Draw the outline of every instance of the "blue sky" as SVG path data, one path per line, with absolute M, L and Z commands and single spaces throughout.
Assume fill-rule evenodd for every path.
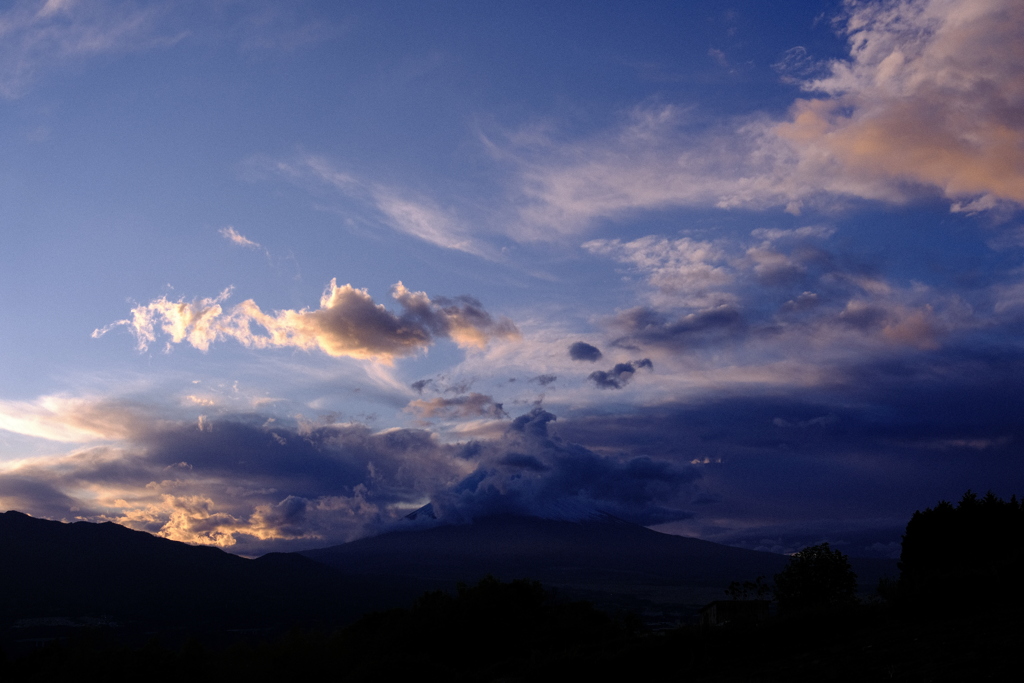
M 911 512 L 970 489 L 1021 493 L 1024 289 L 1024 9 L 1011 0 L 769 3 L 135 2 L 49 0 L 0 5 L 0 330 L 0 507 L 57 519 L 107 520 L 244 554 L 322 546 L 378 531 L 428 501 L 449 521 L 505 510 L 571 518 L 599 509 L 663 530 L 780 552 L 827 540 L 850 554 L 892 556 Z

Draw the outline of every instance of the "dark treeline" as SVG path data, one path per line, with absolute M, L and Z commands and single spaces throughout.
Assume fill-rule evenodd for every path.
M 411 607 L 368 614 L 349 626 L 335 630 L 297 629 L 274 636 L 236 636 L 232 642 L 200 638 L 154 638 L 145 644 L 130 645 L 101 628 L 85 630 L 26 655 L 0 662 L 0 680 L 53 680 L 69 676 L 129 680 L 301 677 L 341 681 L 385 681 L 413 679 L 461 681 L 626 680 L 655 681 L 799 681 L 842 680 L 948 681 L 972 678 L 1003 680 L 1014 676 L 1024 629 L 1020 621 L 1024 515 L 1020 502 L 967 493 L 957 505 L 945 502 L 914 514 L 904 535 L 899 578 L 884 583 L 876 600 L 853 600 L 847 559 L 826 545 L 813 546 L 792 557 L 789 566 L 776 577 L 775 594 L 788 605 L 778 615 L 757 623 L 731 623 L 716 627 L 687 626 L 657 633 L 646 630 L 638 619 L 601 612 L 588 603 L 562 600 L 533 581 L 502 582 L 490 577 L 473 586 L 462 585 L 453 593 L 434 591 L 422 595 Z M 763 597 L 769 589 L 760 582 L 733 585 L 731 598 Z
M 981 498 L 969 490 L 957 505 L 944 501 L 932 508 L 916 512 L 909 522 L 903 540 L 900 561 L 900 577 L 889 599 L 910 603 L 917 609 L 947 605 L 962 609 L 984 609 L 989 605 L 1021 604 L 1024 593 L 1024 507 L 1015 497 L 1005 502 L 990 492 Z
M 129 647 L 95 629 L 0 666 L 0 680 L 37 681 L 98 678 L 107 681 L 164 680 L 265 680 L 276 678 L 364 682 L 408 680 L 485 681 L 918 681 L 1011 680 L 1017 671 L 1022 629 L 1017 612 L 999 609 L 919 618 L 881 603 L 777 617 L 768 622 L 711 629 L 689 626 L 658 634 L 642 632 L 632 620 L 612 618 L 582 603 L 558 603 L 532 582 L 501 583 L 491 580 L 453 595 L 429 594 L 409 609 L 372 614 L 340 631 L 298 630 L 266 640 L 248 638 L 217 646 L 195 639 L 173 644 L 155 639 L 140 647 Z
M 454 594 L 434 590 L 421 596 L 412 607 L 368 614 L 346 628 L 334 631 L 293 629 L 289 634 L 268 639 L 238 638 L 235 643 L 211 645 L 193 637 L 171 647 L 155 638 L 141 647 L 129 647 L 100 628 L 81 633 L 63 642 L 53 642 L 36 652 L 3 664 L 0 679 L 25 680 L 54 680 L 65 676 L 94 674 L 108 680 L 194 678 L 205 680 L 223 677 L 260 679 L 273 673 L 324 680 L 359 681 L 388 681 L 425 678 L 458 681 L 495 680 L 513 674 L 537 676 L 543 671 L 567 671 L 578 661 L 600 658 L 605 651 L 617 651 L 639 636 L 639 622 L 626 615 L 614 618 L 585 602 L 563 601 L 534 581 L 516 580 L 506 584 L 489 576 L 474 586 L 460 585 Z

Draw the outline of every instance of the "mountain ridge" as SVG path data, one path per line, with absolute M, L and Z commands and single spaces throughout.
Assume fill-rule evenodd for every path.
M 578 597 L 594 600 L 603 606 L 642 609 L 671 605 L 677 616 L 691 615 L 702 604 L 725 597 L 725 590 L 732 581 L 753 580 L 762 575 L 769 580 L 789 562 L 789 556 L 728 546 L 700 539 L 666 534 L 606 514 L 573 521 L 514 515 L 496 515 L 475 519 L 471 523 L 424 525 L 414 517 L 409 527 L 325 548 L 303 551 L 298 554 L 334 567 L 346 575 L 374 574 L 453 584 L 457 582 L 472 583 L 488 575 L 504 580 L 529 578 Z M 896 576 L 896 561 L 851 558 L 862 593 L 872 593 L 881 576 Z
M 217 627 L 347 623 L 366 612 L 411 604 L 423 591 L 474 583 L 488 574 L 503 580 L 534 579 L 567 595 L 595 600 L 599 605 L 645 609 L 650 605 L 685 605 L 684 616 L 710 600 L 721 599 L 729 582 L 774 576 L 789 561 L 786 556 L 731 547 L 699 539 L 664 534 L 608 515 L 573 521 L 509 515 L 490 516 L 459 525 L 410 526 L 344 544 L 294 553 L 271 553 L 256 559 L 243 558 L 213 547 L 188 545 L 110 523 L 56 522 L 13 511 L 0 514 L 0 583 L 9 589 L 0 593 L 0 619 L 101 616 L 124 622 Z M 879 575 L 895 572 L 895 563 L 876 565 L 865 575 L 862 560 L 852 559 L 863 589 L 873 588 Z
M 348 573 L 376 572 L 433 579 L 473 581 L 488 573 L 501 578 L 532 578 L 552 584 L 571 582 L 570 571 L 584 572 L 591 581 L 647 580 L 655 583 L 681 581 L 716 584 L 780 571 L 788 559 L 783 555 L 741 549 L 692 538 L 661 533 L 608 515 L 573 521 L 517 515 L 491 515 L 466 524 L 448 524 L 397 530 L 335 546 L 298 553 Z
M 194 627 L 244 627 L 302 623 L 338 624 L 352 620 L 369 610 L 402 605 L 423 591 L 423 586 L 414 582 L 384 584 L 369 577 L 344 576 L 324 565 L 297 555 L 282 557 L 280 553 L 251 560 L 212 547 L 189 545 L 111 523 L 63 522 L 35 518 L 13 510 L 0 514 L 0 584 L 7 588 L 0 592 L 0 620 L 61 617 L 101 617 L 118 621 Z

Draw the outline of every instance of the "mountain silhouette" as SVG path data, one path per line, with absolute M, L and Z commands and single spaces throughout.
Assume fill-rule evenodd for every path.
M 725 597 L 724 590 L 733 580 L 752 580 L 761 575 L 769 580 L 789 562 L 787 556 L 732 547 L 698 539 L 661 533 L 603 513 L 572 520 L 506 515 L 479 518 L 468 524 L 451 524 L 428 527 L 416 526 L 317 550 L 305 551 L 299 554 L 335 568 L 348 575 L 391 576 L 433 581 L 472 583 L 489 574 L 503 580 L 526 578 L 538 580 L 547 585 L 581 593 L 604 593 L 641 598 L 649 602 L 698 604 Z M 894 560 L 851 559 L 863 590 L 873 590 L 880 576 L 896 572 Z M 421 523 L 430 510 L 414 512 L 409 518 Z
M 350 622 L 369 611 L 409 605 L 427 589 L 454 587 L 456 582 L 474 583 L 488 574 L 503 580 L 529 577 L 573 597 L 586 597 L 604 606 L 685 605 L 690 608 L 722 597 L 730 581 L 774 576 L 789 560 L 785 556 L 736 548 L 696 539 L 664 534 L 602 514 L 573 521 L 520 516 L 489 516 L 468 524 L 422 527 L 421 522 L 408 522 L 410 527 L 336 546 L 299 553 L 272 553 L 254 560 L 232 555 L 219 549 L 176 542 L 110 523 L 61 523 L 10 511 L 0 515 L 0 619 L 10 623 L 28 618 L 96 617 L 121 623 L 138 623 L 158 628 L 173 627 L 204 629 L 337 625 Z M 895 564 L 878 561 L 862 586 L 873 586 L 879 571 Z M 853 560 L 855 570 L 862 573 L 865 560 Z
M 494 516 L 476 519 L 471 524 L 456 524 L 398 530 L 336 546 L 300 553 L 349 575 L 371 575 L 441 582 L 450 585 L 456 582 L 474 583 L 488 574 L 505 581 L 528 577 L 575 597 L 589 599 L 606 608 L 645 609 L 652 605 L 690 606 L 674 616 L 680 618 L 700 604 L 724 597 L 724 588 L 732 581 L 773 575 L 786 564 L 786 556 L 738 549 L 705 541 L 661 533 L 605 515 L 571 521 L 522 516 Z
M 188 545 L 109 523 L 67 523 L 34 518 L 16 511 L 0 514 L 0 616 L 4 620 L 62 617 L 100 617 L 106 620 L 141 622 L 151 625 L 203 628 L 282 626 L 290 624 L 332 624 L 349 622 L 368 610 L 406 604 L 424 589 L 424 584 L 383 582 L 367 577 L 343 576 L 328 567 L 298 555 L 276 553 L 252 560 L 233 555 L 216 548 Z
M 771 575 L 781 570 L 788 558 L 782 555 L 745 550 L 701 540 L 661 533 L 607 515 L 578 521 L 553 520 L 536 517 L 503 515 L 480 518 L 469 524 L 441 525 L 425 529 L 400 530 L 318 550 L 305 551 L 299 554 L 349 573 L 412 576 L 428 579 L 474 581 L 489 573 L 501 579 L 530 578 L 554 585 L 576 583 L 625 584 L 633 583 L 715 585 L 735 579 Z

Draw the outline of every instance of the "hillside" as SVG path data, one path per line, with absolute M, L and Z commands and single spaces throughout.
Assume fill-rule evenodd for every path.
M 725 596 L 723 591 L 732 580 L 750 580 L 762 575 L 770 578 L 786 565 L 787 556 L 741 549 L 696 539 L 660 533 L 607 515 L 580 521 L 563 521 L 520 516 L 496 516 L 476 520 L 471 524 L 447 525 L 396 531 L 327 548 L 302 552 L 303 556 L 324 563 L 349 575 L 395 576 L 446 582 L 473 582 L 488 574 L 507 580 L 526 577 L 600 601 L 599 593 L 633 597 L 654 603 L 696 606 Z M 895 561 L 855 560 L 854 569 L 862 574 L 862 590 L 872 591 L 880 575 L 896 573 Z
M 367 610 L 405 603 L 424 589 L 421 585 L 411 586 L 407 593 L 396 591 L 394 581 L 385 586 L 369 578 L 342 577 L 329 568 L 296 555 L 271 555 L 252 561 L 214 548 L 187 545 L 109 523 L 97 524 L 82 522 L 70 524 L 34 518 L 12 510 L 0 516 L 0 620 L 91 617 L 114 622 L 140 622 L 156 626 L 176 626 L 197 628 L 281 625 L 289 623 L 337 623 L 350 621 Z

